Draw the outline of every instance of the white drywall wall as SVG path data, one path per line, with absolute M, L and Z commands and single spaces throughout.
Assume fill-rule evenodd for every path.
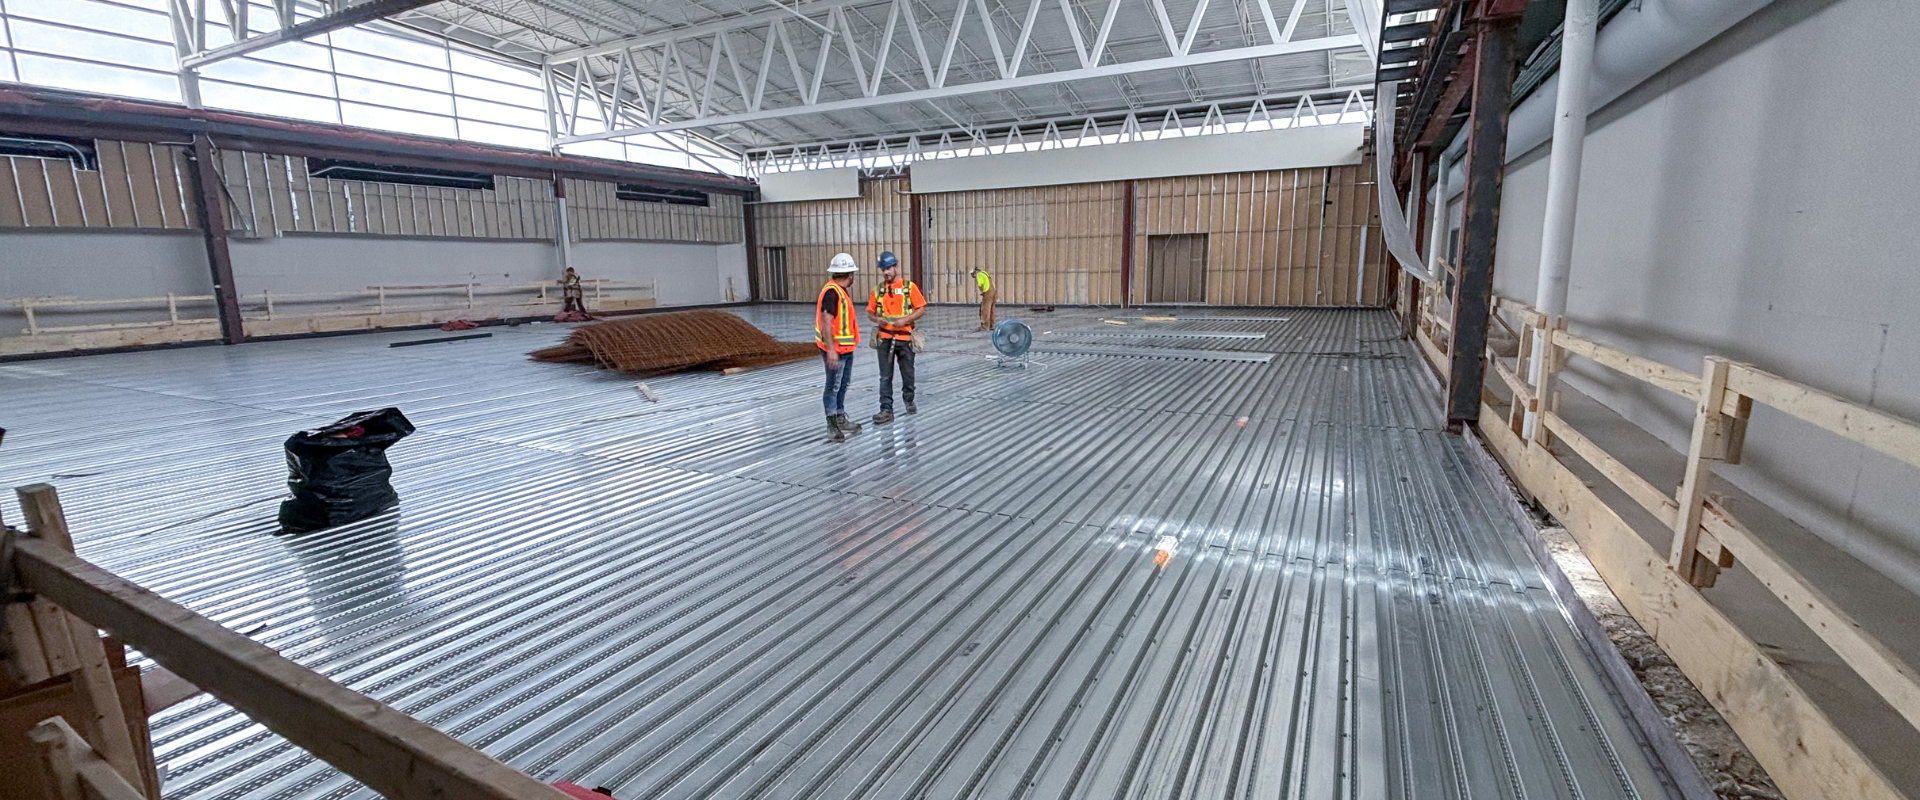
M 768 173 L 758 177 L 761 202 L 786 202 L 812 200 L 860 198 L 860 171 L 857 167 Z
M 744 246 L 739 244 L 724 245 L 615 241 L 588 241 L 573 245 L 574 264 L 582 276 L 610 278 L 617 281 L 656 282 L 658 303 L 663 306 L 706 304 L 727 302 L 721 255 L 723 251 L 739 251 L 741 264 L 736 282 L 738 295 L 745 300 Z
M 922 161 L 912 165 L 914 193 L 932 193 L 1018 187 L 1033 187 L 1121 180 L 1359 164 L 1366 130 L 1360 123 L 1190 137 Z
M 1920 419 L 1920 224 L 1915 223 L 1920 151 L 1912 146 L 1916 118 L 1912 98 L 1889 88 L 1920 84 L 1920 63 L 1911 58 L 1911 33 L 1920 29 L 1920 4 L 1907 0 L 1780 0 L 1595 115 L 1586 148 L 1568 308 L 1575 331 L 1694 372 L 1706 353 L 1718 353 L 1911 419 Z M 1920 588 L 1920 472 L 1770 410 L 1756 410 L 1743 464 L 1717 471 L 1815 532 L 1918 593 Z M 1534 294 L 1547 163 L 1544 146 L 1511 165 L 1506 178 L 1495 280 L 1498 293 L 1530 302 Z M 1577 385 L 1684 452 L 1691 420 L 1689 404 L 1604 371 L 1597 380 L 1574 377 Z
M 11 229 L 0 231 L 0 302 L 32 297 L 67 297 L 102 299 L 212 294 L 212 281 L 203 240 L 198 231 L 159 232 L 81 231 L 40 231 Z M 80 310 L 43 309 L 35 313 L 42 325 L 75 325 L 166 318 L 163 305 L 141 312 L 94 309 Z M 24 326 L 24 316 L 16 302 L 0 303 L 0 335 L 17 335 Z M 183 314 L 190 317 L 212 316 L 212 303 L 179 305 Z
M 241 293 L 263 291 L 299 293 L 361 290 L 371 286 L 428 285 L 463 283 L 514 284 L 557 279 L 560 273 L 556 248 L 546 241 L 502 241 L 348 235 L 287 235 L 252 240 L 234 239 L 230 243 L 236 285 Z

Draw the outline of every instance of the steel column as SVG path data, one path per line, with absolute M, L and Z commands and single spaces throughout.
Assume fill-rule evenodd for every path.
M 926 222 L 922 196 L 917 193 L 909 193 L 909 200 L 909 249 L 908 280 L 923 283 L 926 279 L 925 254 L 925 241 L 924 237 Z M 909 191 L 911 192 L 911 178 L 909 178 Z
M 761 260 L 757 239 L 755 210 L 759 195 L 755 193 L 744 198 L 742 205 L 743 240 L 746 251 L 746 260 L 748 271 L 749 302 L 757 303 L 762 301 L 761 278 L 760 274 Z
M 551 179 L 555 206 L 555 221 L 556 225 L 555 238 L 559 255 L 560 275 L 564 276 L 566 270 L 573 266 L 571 247 L 570 217 L 564 179 L 556 176 Z
M 1471 117 L 1468 125 L 1467 172 L 1462 242 L 1454 295 L 1446 409 L 1447 428 L 1452 431 L 1477 421 L 1481 398 L 1501 188 L 1504 175 L 1505 141 L 1515 67 L 1515 50 L 1519 20 L 1515 16 L 1476 21 Z
M 1121 223 L 1121 308 L 1127 308 L 1131 302 L 1131 287 L 1134 264 L 1136 197 L 1136 180 L 1126 180 L 1123 186 L 1123 193 Z
M 220 177 L 214 166 L 215 150 L 207 134 L 195 134 L 188 154 L 192 164 L 189 176 L 202 228 L 224 342 L 228 344 L 239 344 L 245 340 L 244 323 L 238 302 L 231 261 Z

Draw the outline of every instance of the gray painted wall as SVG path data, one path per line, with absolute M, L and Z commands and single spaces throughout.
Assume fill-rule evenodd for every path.
M 241 292 L 320 292 L 356 289 L 377 285 L 428 285 L 471 282 L 506 284 L 555 279 L 559 275 L 558 256 L 552 244 L 544 241 L 498 241 L 334 235 L 288 235 L 254 240 L 233 240 L 230 244 L 237 286 Z
M 236 285 L 248 314 L 260 307 L 262 291 L 274 292 L 276 309 L 294 313 L 304 305 L 320 310 L 364 301 L 351 298 L 295 302 L 280 295 L 359 291 L 374 285 L 518 284 L 559 278 L 559 253 L 551 242 L 332 235 L 286 235 L 230 242 Z M 108 298 L 211 294 L 211 277 L 199 232 L 180 232 L 0 231 L 0 335 L 14 335 L 26 325 L 17 305 L 5 301 L 22 297 L 62 296 Z M 574 252 L 581 275 L 625 281 L 657 281 L 657 299 L 662 306 L 716 303 L 747 299 L 745 245 L 619 241 L 577 242 Z M 143 310 L 39 311 L 42 325 L 84 324 L 165 319 L 163 303 Z M 210 303 L 180 305 L 183 317 L 212 317 L 217 314 Z M 417 297 L 404 302 L 428 302 Z
M 86 231 L 12 230 L 0 231 L 0 299 L 65 296 L 98 299 L 212 294 L 212 282 L 202 238 L 197 231 Z M 135 314 L 93 310 L 83 311 L 44 310 L 35 314 L 43 325 L 86 324 L 154 318 L 153 313 Z M 17 335 L 25 323 L 18 305 L 8 302 L 0 306 L 0 335 Z M 180 310 L 187 316 L 213 316 L 211 302 L 199 307 L 183 303 Z
M 1920 63 L 1911 58 L 1911 33 L 1920 29 L 1920 4 L 1905 0 L 1781 0 L 1595 115 L 1586 148 L 1568 309 L 1574 331 L 1695 372 L 1704 354 L 1719 353 L 1911 419 L 1920 419 L 1920 283 L 1916 187 L 1920 185 L 1920 150 L 1911 146 L 1916 114 L 1911 94 L 1894 90 L 1920 84 Z M 1920 472 L 1777 413 L 1759 409 L 1752 423 L 1745 463 L 1721 473 L 1813 531 L 1920 593 Z M 1506 177 L 1495 284 L 1499 294 L 1533 302 L 1549 148 L 1544 146 L 1511 165 Z M 1692 409 L 1669 395 L 1601 370 L 1572 381 L 1680 450 L 1685 451 Z
M 658 302 L 664 306 L 729 302 L 727 279 L 733 278 L 735 299 L 745 301 L 747 294 L 744 244 L 722 245 L 620 241 L 586 241 L 574 244 L 573 252 L 576 268 L 583 276 L 609 278 L 622 281 L 657 281 Z

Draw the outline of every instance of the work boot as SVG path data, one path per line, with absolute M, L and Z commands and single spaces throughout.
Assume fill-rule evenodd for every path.
M 829 417 L 827 421 L 828 423 L 830 441 L 837 443 L 846 441 L 846 433 L 839 426 L 833 417 Z
M 883 409 L 872 417 L 872 424 L 878 426 L 890 423 L 894 417 L 892 409 Z
M 914 402 L 909 400 L 905 402 L 905 413 L 908 415 L 913 415 L 917 414 L 917 409 Z
M 852 421 L 844 414 L 840 414 L 831 418 L 832 424 L 838 429 L 847 433 L 857 433 L 862 430 L 862 426 Z

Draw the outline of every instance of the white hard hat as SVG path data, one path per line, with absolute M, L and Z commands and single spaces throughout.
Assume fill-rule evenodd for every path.
M 841 274 L 858 273 L 858 268 L 852 257 L 846 253 L 839 253 L 832 258 L 827 271 L 831 274 Z

